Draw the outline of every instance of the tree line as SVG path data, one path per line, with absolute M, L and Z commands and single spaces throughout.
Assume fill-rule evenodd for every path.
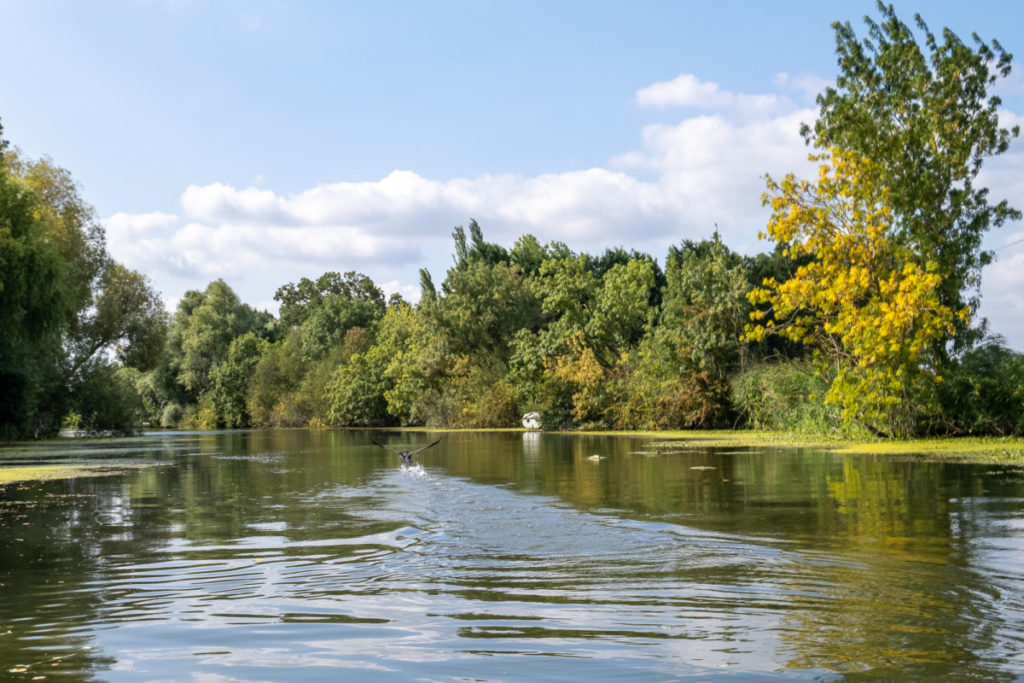
M 1021 214 L 975 184 L 985 159 L 1005 152 L 1019 129 L 1000 127 L 992 85 L 1009 74 L 1012 57 L 995 41 L 966 43 L 948 29 L 938 37 L 916 16 L 924 48 L 890 6 L 879 3 L 880 20 L 867 18 L 868 37 L 859 39 L 848 22 L 834 24 L 841 76 L 818 97 L 819 118 L 801 131 L 820 169 L 816 179 L 768 178 L 763 202 L 772 211 L 763 235 L 774 247 L 754 257 L 733 253 L 718 235 L 672 246 L 661 264 L 649 254 L 617 248 L 592 255 L 524 234 L 510 248 L 486 241 L 477 222 L 453 230 L 454 262 L 438 288 L 428 270 L 421 271 L 421 299 L 415 305 L 384 293 L 364 274 L 330 272 L 277 289 L 278 316 L 248 307 L 221 279 L 185 294 L 173 315 L 166 315 L 145 279 L 110 260 L 103 247 L 102 232 L 65 173 L 46 161 L 28 163 L 4 151 L 0 196 L 0 333 L 0 379 L 5 387 L 0 423 L 7 439 L 42 434 L 68 420 L 87 429 L 111 429 L 137 415 L 154 425 L 199 428 L 258 426 L 357 426 L 512 427 L 529 411 L 539 411 L 545 428 L 603 429 L 752 427 L 832 433 L 868 432 L 879 435 L 1024 433 L 1024 357 L 990 336 L 977 316 L 981 270 L 993 257 L 981 247 L 983 234 Z

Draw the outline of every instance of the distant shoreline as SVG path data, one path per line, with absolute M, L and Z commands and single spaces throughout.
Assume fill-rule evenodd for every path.
M 933 461 L 1024 465 L 1024 437 L 941 437 L 901 440 L 866 440 L 770 431 L 742 430 L 673 430 L 661 431 L 645 430 L 629 431 L 533 430 L 521 428 L 467 428 L 397 427 L 326 428 L 312 431 L 385 431 L 451 433 L 490 433 L 499 432 L 575 436 L 603 436 L 653 439 L 676 442 L 681 441 L 706 448 L 814 448 L 837 454 L 888 455 Z M 230 430 L 147 430 L 143 435 L 122 437 L 59 437 L 36 441 L 19 441 L 0 444 L 0 468 L 4 465 L 5 456 L 20 448 L 72 441 L 98 443 L 112 443 L 142 438 L 147 434 L 187 431 L 202 433 L 241 431 L 311 431 L 306 427 L 262 428 Z

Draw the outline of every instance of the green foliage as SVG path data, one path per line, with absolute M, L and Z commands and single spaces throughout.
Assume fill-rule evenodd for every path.
M 210 400 L 219 424 L 229 428 L 249 425 L 252 421 L 245 405 L 250 381 L 260 360 L 269 347 L 269 342 L 253 332 L 248 332 L 231 340 L 227 359 L 221 364 L 215 367 L 212 373 L 212 387 L 210 391 Z
M 111 350 L 123 365 L 143 370 L 150 369 L 158 363 L 165 344 L 167 322 L 162 302 L 145 277 L 116 263 L 109 263 L 98 278 L 98 289 L 92 297 L 86 311 L 79 315 L 77 329 L 79 333 L 75 336 L 73 362 L 77 365 L 87 362 L 103 349 Z
M 813 434 L 828 434 L 841 432 L 842 424 L 837 409 L 825 403 L 824 398 L 828 385 L 821 377 L 816 367 L 808 361 L 758 363 L 741 372 L 732 381 L 732 400 L 737 411 L 751 427 L 756 429 L 775 430 Z
M 241 302 L 233 290 L 222 280 L 215 280 L 204 291 L 190 290 L 182 298 L 167 330 L 166 342 L 153 370 L 138 381 L 138 386 L 151 419 L 168 426 L 179 410 L 168 406 L 178 406 L 186 423 L 209 425 L 216 427 L 249 425 L 248 412 L 245 407 L 249 377 L 272 336 L 273 320 L 269 313 L 259 312 Z
M 262 330 L 269 320 L 269 316 L 261 315 L 249 306 L 241 303 L 234 291 L 221 279 L 210 283 L 201 295 L 190 291 L 183 301 L 188 303 L 180 307 L 174 321 L 181 329 L 180 346 L 181 356 L 178 363 L 177 381 L 192 395 L 197 397 L 213 388 L 213 370 L 227 360 L 232 340 L 248 332 Z
M 509 254 L 509 260 L 528 276 L 534 276 L 539 270 L 541 265 L 548 256 L 548 252 L 533 235 L 527 234 L 517 240 Z
M 587 337 L 606 363 L 611 363 L 619 350 L 632 348 L 649 330 L 657 315 L 657 309 L 650 306 L 651 293 L 656 284 L 655 271 L 651 262 L 644 259 L 633 259 L 624 263 L 617 263 L 607 270 L 594 296 L 592 316 L 585 326 Z
M 490 349 L 502 358 L 507 356 L 509 341 L 517 329 L 530 326 L 539 316 L 539 306 L 518 266 L 503 262 L 491 264 L 481 258 L 466 261 L 450 271 L 443 285 L 444 296 L 439 306 L 432 309 L 439 325 L 448 338 L 453 352 L 466 353 L 481 349 Z
M 1024 356 L 1007 348 L 997 340 L 990 340 L 949 363 L 943 371 L 943 380 L 937 387 L 938 411 L 926 417 L 925 429 L 933 433 L 959 435 L 1024 435 Z
M 424 313 L 407 306 L 389 310 L 380 324 L 378 332 L 378 344 L 385 349 L 390 360 L 384 373 L 388 387 L 385 392 L 389 412 L 404 425 L 421 425 L 440 426 L 448 424 L 453 410 L 443 395 L 443 387 L 450 362 L 449 342 L 429 309 Z
M 556 256 L 545 260 L 541 265 L 537 275 L 532 281 L 534 294 L 539 299 L 543 320 L 548 323 L 559 322 L 574 330 L 582 330 L 592 316 L 593 298 L 600 282 L 590 266 L 590 259 L 585 255 L 577 255 L 569 253 Z
M 116 393 L 129 390 L 127 382 L 112 382 L 106 391 L 97 391 L 95 375 L 111 357 L 132 368 L 152 365 L 163 342 L 165 322 L 162 304 L 144 277 L 111 260 L 106 251 L 103 227 L 96 222 L 92 208 L 82 200 L 69 173 L 46 160 L 25 161 L 0 138 L 0 397 L 0 439 L 35 437 L 55 432 L 73 407 L 73 396 L 91 396 L 110 405 L 96 405 L 81 415 L 107 426 L 116 415 L 135 420 L 123 407 L 133 397 Z M 136 426 L 125 422 L 125 430 Z
M 137 432 L 141 424 L 142 401 L 135 388 L 135 379 L 130 369 L 116 366 L 108 363 L 98 362 L 89 365 L 83 372 L 83 377 L 76 385 L 72 400 L 73 411 L 77 417 L 77 428 L 91 434 L 129 435 Z
M 650 328 L 631 355 L 614 372 L 619 385 L 614 422 L 616 426 L 641 425 L 653 428 L 702 428 L 728 426 L 732 418 L 728 377 L 740 363 L 743 346 L 738 339 L 750 307 L 745 298 L 748 286 L 742 259 L 727 249 L 716 234 L 713 239 L 698 243 L 687 241 L 680 247 L 671 247 L 667 258 L 659 325 Z
M 545 368 L 549 390 L 553 389 L 558 394 L 571 394 L 570 414 L 575 425 L 582 428 L 606 428 L 610 426 L 610 412 L 615 401 L 608 372 L 598 359 L 594 350 L 587 342 L 583 333 L 577 332 L 568 340 L 569 352 L 545 362 Z M 552 406 L 545 406 L 542 414 L 551 412 Z
M 981 249 L 982 236 L 991 227 L 1021 216 L 1004 201 L 989 203 L 986 189 L 975 184 L 985 158 L 1005 152 L 1020 130 L 1001 128 L 998 119 L 999 98 L 989 93 L 999 79 L 1010 75 L 1012 57 L 995 40 L 987 44 L 974 34 L 972 48 L 947 28 L 938 36 L 932 33 L 918 14 L 914 17 L 924 38 L 924 46 L 919 45 L 910 28 L 897 17 L 892 6 L 879 2 L 880 22 L 866 17 L 869 37 L 859 40 L 849 23 L 834 23 L 839 70 L 835 87 L 829 87 L 817 98 L 821 109 L 813 128 L 805 125 L 802 131 L 807 141 L 822 149 L 836 147 L 855 153 L 874 162 L 872 183 L 889 190 L 888 203 L 893 213 L 893 242 L 916 255 L 917 266 L 941 274 L 938 290 L 940 303 L 951 310 L 976 309 L 982 268 L 992 256 Z M 976 337 L 968 332 L 969 319 L 958 320 L 958 340 L 962 346 Z
M 253 426 L 283 427 L 304 426 L 315 413 L 311 397 L 301 392 L 302 383 L 308 368 L 308 363 L 302 356 L 298 332 L 294 330 L 284 340 L 267 348 L 256 364 L 249 382 L 246 398 L 246 408 Z
M 666 265 L 666 284 L 662 314 L 662 327 L 676 350 L 681 363 L 690 371 L 706 373 L 719 381 L 731 374 L 740 362 L 743 346 L 739 341 L 751 308 L 747 300 L 748 280 L 742 259 L 725 246 L 716 231 L 712 239 L 698 243 L 687 241 L 680 247 L 670 247 Z
M 329 400 L 328 421 L 332 425 L 365 427 L 386 426 L 395 423 L 394 417 L 388 413 L 388 404 L 384 393 L 391 387 L 385 374 L 390 360 L 386 347 L 379 344 L 362 353 L 356 353 L 337 368 L 331 383 L 326 389 Z
M 175 428 L 182 424 L 185 412 L 185 410 L 182 405 L 176 402 L 171 402 L 164 405 L 161 414 L 158 424 L 164 428 Z
M 341 345 L 347 331 L 354 327 L 368 328 L 384 313 L 385 305 L 383 293 L 367 276 L 351 271 L 342 276 L 335 272 L 327 272 L 315 281 L 303 277 L 298 284 L 288 284 L 278 289 L 275 299 L 281 302 L 280 319 L 282 326 L 287 330 L 296 328 L 301 330 L 302 353 L 309 360 L 320 360 L 333 349 Z
M 333 301 L 333 310 L 341 327 L 345 329 L 358 325 L 362 326 L 383 312 L 384 303 L 383 294 L 367 276 L 350 270 L 343 275 L 336 272 L 326 272 L 315 281 L 303 277 L 298 283 L 284 285 L 277 290 L 274 299 L 280 302 L 280 321 L 286 329 L 303 325 L 310 317 Z

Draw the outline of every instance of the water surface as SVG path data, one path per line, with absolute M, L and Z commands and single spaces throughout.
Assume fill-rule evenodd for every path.
M 456 681 L 885 679 L 1024 680 L 1024 469 L 921 462 L 905 457 L 835 455 L 812 449 L 710 449 L 682 441 L 528 433 L 452 433 L 406 468 L 395 455 L 369 443 L 371 437 L 402 448 L 424 445 L 435 436 L 419 432 L 255 432 L 161 433 L 114 444 L 62 444 L 57 456 L 117 467 L 104 476 L 0 486 L 0 678 L 73 681 Z M 28 464 L 44 457 L 43 448 L 0 449 L 0 465 Z

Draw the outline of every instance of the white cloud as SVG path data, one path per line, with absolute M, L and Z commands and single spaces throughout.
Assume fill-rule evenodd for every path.
M 683 74 L 670 81 L 655 83 L 636 91 L 636 101 L 640 106 L 661 107 L 684 107 L 708 110 L 733 110 L 742 111 L 751 115 L 762 115 L 784 110 L 792 106 L 787 97 L 776 94 L 739 94 L 721 89 L 718 84 L 701 80 L 692 74 Z
M 236 223 L 257 220 L 265 220 L 270 217 L 279 222 L 285 219 L 287 214 L 281 200 L 271 191 L 251 187 L 241 190 L 237 190 L 231 186 L 219 183 L 204 186 L 190 185 L 181 196 L 181 206 L 186 216 L 196 219 L 230 223 Z
M 120 212 L 104 220 L 104 226 L 108 235 L 120 240 L 126 238 L 137 238 L 156 231 L 173 226 L 179 218 L 175 215 L 161 212 L 156 212 L 140 214 L 131 214 Z
M 989 245 L 995 250 L 996 260 L 983 270 L 983 280 L 982 303 L 979 314 L 988 319 L 991 332 L 1003 335 L 1016 350 L 1024 350 L 1024 230 L 1017 226 L 1017 230 L 1010 232 L 1000 231 L 990 236 Z
M 477 218 L 489 240 L 510 246 L 519 236 L 530 232 L 543 242 L 561 240 L 577 251 L 598 252 L 611 245 L 642 249 L 662 259 L 668 245 L 709 236 L 717 225 L 726 242 L 739 252 L 754 253 L 769 247 L 755 237 L 768 216 L 761 204 L 765 173 L 779 177 L 790 171 L 806 177 L 814 172 L 799 132 L 800 124 L 814 122 L 814 106 L 798 106 L 783 95 L 738 95 L 690 75 L 642 88 L 636 92 L 637 103 L 654 106 L 687 106 L 706 110 L 702 114 L 682 116 L 676 124 L 650 124 L 640 132 L 641 147 L 611 158 L 607 167 L 525 177 L 508 173 L 437 181 L 408 170 L 397 170 L 376 181 L 325 183 L 288 196 L 263 187 L 236 188 L 223 183 L 187 186 L 180 198 L 180 215 L 166 213 L 116 214 L 105 220 L 111 253 L 122 262 L 150 275 L 167 296 L 180 296 L 186 289 L 203 288 L 212 279 L 224 277 L 244 300 L 272 308 L 272 294 L 280 285 L 330 270 L 366 272 L 389 293 L 397 291 L 410 301 L 418 298 L 418 268 L 428 267 L 439 285 L 452 258 L 451 228 Z M 1006 335 L 1015 346 L 1024 349 L 1024 321 L 1024 301 L 1024 254 L 1011 250 L 985 272 L 984 311 L 992 320 L 993 330 Z M 987 163 L 983 182 L 992 188 L 992 198 L 1024 196 L 1024 155 L 1014 152 Z M 803 91 L 806 103 L 824 84 L 818 78 L 779 75 L 775 86 Z M 1004 120 L 1015 123 L 1016 117 L 1006 111 Z
M 476 217 L 489 239 L 509 245 L 526 232 L 543 241 L 562 240 L 578 251 L 600 251 L 612 245 L 643 249 L 661 257 L 670 243 L 709 236 L 717 222 L 731 245 L 751 252 L 760 248 L 755 235 L 765 220 L 760 202 L 764 172 L 784 173 L 803 163 L 806 152 L 796 130 L 813 112 L 796 108 L 785 97 L 737 95 L 689 76 L 638 90 L 637 101 L 683 101 L 688 87 L 705 107 L 743 108 L 750 116 L 735 124 L 717 113 L 683 119 L 676 125 L 651 125 L 642 131 L 642 148 L 612 159 L 608 167 L 526 177 L 510 174 L 436 180 L 398 169 L 377 181 L 325 183 L 288 196 L 263 187 L 236 188 L 224 183 L 187 186 L 180 198 L 180 217 L 169 214 L 114 215 L 107 221 L 112 253 L 128 265 L 151 274 L 168 295 L 183 293 L 169 288 L 200 288 L 216 277 L 225 277 L 246 301 L 267 301 L 276 287 L 304 276 L 313 278 L 326 270 L 361 270 L 411 299 L 418 293 L 418 268 L 429 267 L 439 283 L 452 256 L 451 228 Z

